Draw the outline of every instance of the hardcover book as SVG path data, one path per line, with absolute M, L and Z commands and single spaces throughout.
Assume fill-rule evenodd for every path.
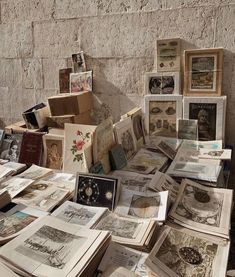
M 109 152 L 109 156 L 112 169 L 115 170 L 119 170 L 126 166 L 127 165 L 127 161 L 124 150 L 120 144 L 118 144 L 112 148 Z
M 42 138 L 44 134 L 45 133 L 39 133 L 25 132 L 23 135 L 22 143 L 19 158 L 19 162 L 22 163 L 29 165 L 35 164 L 36 165 L 40 165 L 42 161 L 42 157 L 43 143 Z

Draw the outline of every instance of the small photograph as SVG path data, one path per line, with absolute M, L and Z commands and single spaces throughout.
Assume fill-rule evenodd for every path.
M 145 74 L 145 94 L 179 94 L 179 72 L 157 73 L 150 72 Z
M 189 118 L 198 120 L 198 139 L 204 141 L 216 140 L 216 122 L 217 108 L 217 104 L 215 103 L 189 103 Z
M 58 169 L 58 170 L 62 168 L 63 158 L 63 141 L 61 140 L 47 139 L 45 140 L 46 146 L 46 154 L 47 152 L 46 158 L 46 162 L 45 166 L 48 168 L 53 169 Z
M 3 150 L 0 157 L 3 159 L 8 160 L 12 162 L 18 162 L 20 153 L 21 146 L 23 134 L 14 134 L 10 136 L 9 135 L 7 139 L 4 139 L 3 144 Z M 5 142 L 6 140 L 6 144 Z
M 73 54 L 72 56 L 73 72 L 75 73 L 84 72 L 86 71 L 86 67 L 84 55 L 83 51 L 80 52 L 76 54 Z
M 60 69 L 59 72 L 59 79 L 60 93 L 69 93 L 70 91 L 70 75 L 72 72 L 72 68 L 68 68 L 64 69 Z
M 92 71 L 88 71 L 86 72 L 78 73 L 74 73 L 70 74 L 70 91 L 71 93 L 75 93 L 85 91 L 92 91 L 92 82 L 93 78 Z
M 128 215 L 137 217 L 142 218 L 154 218 L 158 216 L 159 209 L 160 203 L 161 205 L 160 197 L 151 197 L 145 196 L 133 195 L 128 213 Z

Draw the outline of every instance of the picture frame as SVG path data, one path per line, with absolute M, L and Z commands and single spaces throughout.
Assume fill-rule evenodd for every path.
M 152 94 L 180 94 L 180 76 L 179 72 L 148 72 L 144 74 L 145 83 L 145 95 Z
M 77 93 L 85 91 L 92 91 L 93 85 L 93 72 L 91 71 L 85 71 L 87 72 L 71 73 L 70 76 L 70 93 Z
M 183 94 L 186 96 L 220 96 L 221 94 L 222 85 L 223 63 L 223 48 L 212 48 L 208 49 L 184 50 L 184 89 Z
M 161 39 L 156 41 L 156 46 L 157 52 L 155 64 L 155 69 L 156 67 L 157 72 L 161 72 L 168 71 L 168 72 L 173 71 L 180 71 L 181 59 L 180 52 L 181 54 L 181 42 L 180 38 L 171 38 L 169 39 Z
M 146 130 L 149 135 L 153 134 L 161 136 L 170 137 L 176 137 L 178 129 L 178 119 L 182 118 L 182 95 L 145 95 L 145 118 Z
M 43 136 L 43 150 L 44 148 L 43 157 L 43 166 L 47 168 L 61 170 L 63 165 L 63 156 L 64 140 L 64 136 L 48 134 L 47 134 Z
M 213 140 L 223 140 L 225 135 L 225 128 L 226 106 L 226 96 L 219 97 L 184 97 L 183 102 L 183 119 L 198 119 L 198 140 L 206 141 Z

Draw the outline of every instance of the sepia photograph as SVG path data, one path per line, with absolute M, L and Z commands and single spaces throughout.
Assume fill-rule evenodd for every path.
M 86 91 L 92 91 L 92 84 L 93 80 L 92 71 L 88 71 L 86 72 L 78 73 L 74 73 L 70 74 L 70 92 L 72 93 L 76 93 Z
M 85 63 L 84 52 L 82 51 L 76 54 L 72 54 L 72 58 L 73 70 L 74 73 L 77 73 L 86 71 L 86 65 Z
M 52 169 L 56 169 L 60 170 L 62 168 L 63 160 L 63 137 L 54 138 L 50 136 L 46 135 L 47 136 L 43 136 L 44 149 L 45 159 L 45 167 L 48 168 Z

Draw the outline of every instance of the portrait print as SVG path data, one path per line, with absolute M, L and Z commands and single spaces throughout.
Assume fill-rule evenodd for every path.
M 160 136 L 166 136 L 175 137 L 176 135 L 176 101 L 150 101 L 149 104 L 149 133 L 152 134 L 152 133 L 156 134 Z
M 216 139 L 216 123 L 217 105 L 214 103 L 189 103 L 189 118 L 198 120 L 198 139 L 201 140 L 205 141 L 214 140 Z
M 76 54 L 73 54 L 72 56 L 73 72 L 76 73 L 82 72 L 86 71 L 86 67 L 84 55 L 83 51 L 80 52 Z
M 46 163 L 46 167 L 52 169 L 61 169 L 63 160 L 62 157 L 63 149 L 62 140 L 60 140 L 46 139 L 46 148 L 47 152 Z
M 75 93 L 85 91 L 92 91 L 92 71 L 88 71 L 86 72 L 78 73 L 74 73 L 70 74 L 70 91 L 71 93 Z

